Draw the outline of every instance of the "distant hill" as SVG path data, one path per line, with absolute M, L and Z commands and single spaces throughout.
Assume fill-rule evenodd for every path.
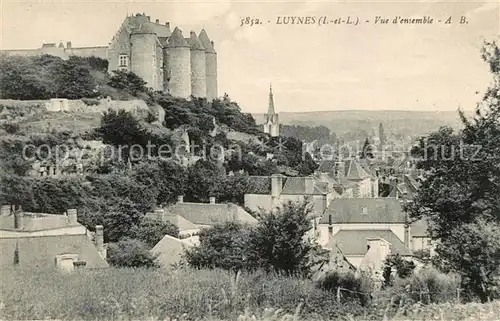
M 457 111 L 397 111 L 383 110 L 379 111 L 363 110 L 342 110 L 340 111 L 293 112 L 280 112 L 279 115 L 281 124 L 309 126 L 325 126 L 338 135 L 361 130 L 365 130 L 369 133 L 378 133 L 378 127 L 381 122 L 387 133 L 403 133 L 410 136 L 426 134 L 437 129 L 441 126 L 449 126 L 455 129 L 460 128 L 461 124 Z M 262 124 L 264 120 L 264 114 L 253 114 L 257 124 Z M 465 114 L 470 116 L 474 113 L 470 111 Z

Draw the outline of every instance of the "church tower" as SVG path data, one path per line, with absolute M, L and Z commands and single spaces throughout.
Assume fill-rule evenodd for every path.
M 272 88 L 270 85 L 269 94 L 268 111 L 266 115 L 265 114 L 264 132 L 270 134 L 271 137 L 278 137 L 279 135 L 279 120 L 278 115 L 275 111 L 274 106 L 274 102 L 272 90 Z

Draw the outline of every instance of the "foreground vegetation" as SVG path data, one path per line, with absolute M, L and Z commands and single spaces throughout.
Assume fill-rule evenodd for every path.
M 294 314 L 300 305 L 299 319 L 316 320 L 323 319 L 346 320 L 350 318 L 368 320 L 382 320 L 384 314 L 394 319 L 441 319 L 441 313 L 445 320 L 467 320 L 468 315 L 479 319 L 481 314 L 492 317 L 500 314 L 500 304 L 496 302 L 486 305 L 475 304 L 457 305 L 453 297 L 437 299 L 435 303 L 425 305 L 414 300 L 400 287 L 393 287 L 379 291 L 369 303 L 362 305 L 359 300 L 343 296 L 339 303 L 336 291 L 326 291 L 312 281 L 295 277 L 289 277 L 259 272 L 239 275 L 219 270 L 201 270 L 181 269 L 175 270 L 133 269 L 107 269 L 98 271 L 82 270 L 72 274 L 65 274 L 55 271 L 4 270 L 1 276 L 1 319 L 43 319 L 47 318 L 83 320 L 136 319 L 155 318 L 159 319 L 176 318 L 183 320 L 235 320 L 242 315 L 264 316 L 270 309 L 279 310 L 278 315 Z M 449 298 L 451 303 L 441 303 Z M 251 318 L 240 317 L 240 321 Z

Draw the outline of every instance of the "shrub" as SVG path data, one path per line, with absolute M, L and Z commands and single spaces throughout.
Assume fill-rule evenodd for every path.
M 4 130 L 8 133 L 10 134 L 14 134 L 18 132 L 20 129 L 20 125 L 16 123 L 5 123 L 3 126 Z
M 369 302 L 373 289 L 371 280 L 366 276 L 362 274 L 361 275 L 357 275 L 350 271 L 346 272 L 334 271 L 325 275 L 325 278 L 318 282 L 319 288 L 332 292 L 334 292 L 338 295 L 337 300 L 348 301 L 353 300 L 359 300 L 360 303 L 364 305 Z
M 155 261 L 156 257 L 151 254 L 146 244 L 138 240 L 130 239 L 125 239 L 114 243 L 109 244 L 107 252 L 108 257 L 107 259 L 110 264 L 117 267 L 144 267 L 148 268 L 155 267 L 159 267 Z
M 90 106 L 95 106 L 99 105 L 100 102 L 99 99 L 89 98 L 83 98 L 81 99 L 84 104 L 85 102 L 85 105 Z

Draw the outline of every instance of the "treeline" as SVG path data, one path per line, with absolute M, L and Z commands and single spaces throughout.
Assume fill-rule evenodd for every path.
M 96 57 L 89 57 L 87 58 L 72 56 L 67 60 L 52 56 L 46 55 L 27 57 L 17 56 L 4 56 L 0 57 L 0 98 L 5 99 L 31 100 L 55 98 L 56 97 L 60 98 L 77 99 L 85 97 L 90 98 L 99 96 L 99 84 L 92 72 L 98 72 L 103 74 L 107 72 L 107 61 Z
M 280 135 L 287 137 L 292 137 L 302 141 L 311 142 L 318 140 L 321 141 L 335 140 L 336 136 L 333 132 L 333 138 L 330 129 L 324 126 L 317 126 L 313 127 L 297 125 L 289 125 L 281 124 L 280 127 Z

